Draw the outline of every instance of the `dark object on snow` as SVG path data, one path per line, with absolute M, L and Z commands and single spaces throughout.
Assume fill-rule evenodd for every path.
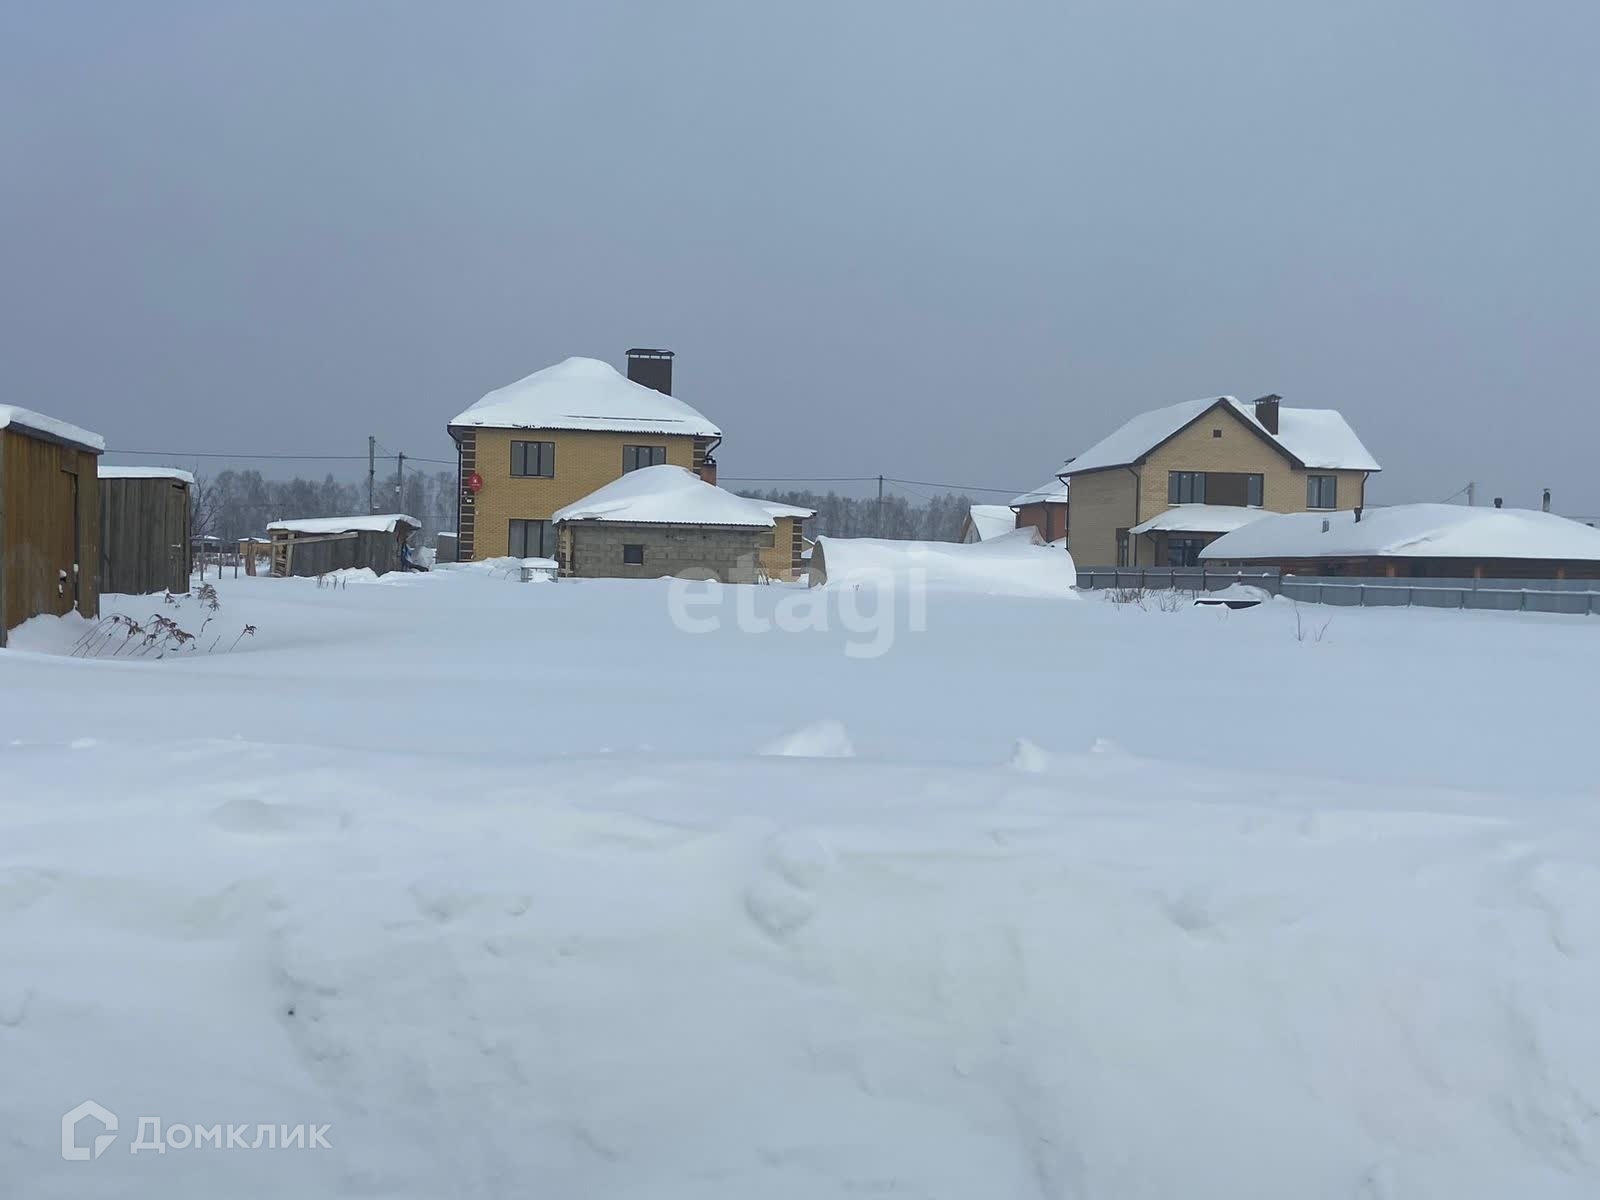
M 101 540 L 99 568 L 100 592 L 141 595 L 164 592 L 181 594 L 189 592 L 192 558 L 190 530 L 190 474 L 176 469 L 164 475 L 161 468 L 131 469 L 102 466 L 99 484 Z

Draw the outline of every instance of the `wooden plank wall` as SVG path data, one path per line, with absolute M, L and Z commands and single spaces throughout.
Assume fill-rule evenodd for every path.
M 298 577 L 314 577 L 342 569 L 369 568 L 379 575 L 400 569 L 400 532 L 363 532 L 350 539 L 321 541 L 292 539 L 295 543 L 290 563 L 290 575 Z
M 190 587 L 189 488 L 183 481 L 159 478 L 103 479 L 100 483 L 101 541 L 100 592 L 140 595 L 165 591 L 184 594 Z
M 0 489 L 0 554 L 4 557 L 0 621 L 8 629 L 35 615 L 68 613 L 74 605 L 73 563 L 76 533 L 78 572 L 76 586 L 79 610 L 88 617 L 98 616 L 99 509 L 96 454 L 36 438 L 14 427 L 0 430 Z M 73 509 L 74 478 L 78 492 L 77 526 L 74 530 Z M 58 589 L 59 571 L 68 571 L 66 586 Z

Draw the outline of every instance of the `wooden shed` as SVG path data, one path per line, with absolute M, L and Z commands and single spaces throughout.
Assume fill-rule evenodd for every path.
M 66 614 L 75 608 L 89 618 L 98 615 L 99 504 L 96 462 L 105 445 L 97 434 L 23 408 L 0 405 L 0 647 L 5 644 L 7 630 L 38 614 Z
M 339 570 L 366 568 L 381 574 L 404 569 L 406 541 L 422 527 L 418 519 L 402 514 L 376 514 L 345 517 L 319 518 L 280 521 L 270 524 L 272 576 L 318 576 Z
M 101 465 L 98 470 L 101 532 L 99 587 L 101 593 L 140 595 L 161 592 L 188 593 L 192 565 L 190 545 L 190 495 L 194 476 L 177 468 Z

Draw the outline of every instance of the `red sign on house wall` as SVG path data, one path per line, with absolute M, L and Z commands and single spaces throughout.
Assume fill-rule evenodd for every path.
M 466 486 L 470 492 L 475 494 L 482 490 L 483 484 L 482 476 L 478 472 L 474 471 L 468 475 L 466 482 Z

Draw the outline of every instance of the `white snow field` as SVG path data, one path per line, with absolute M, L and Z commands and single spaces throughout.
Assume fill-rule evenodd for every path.
M 0 659 L 0 1196 L 39 1197 L 515 1197 L 777 1200 L 859 1197 L 1517 1199 L 1600 1195 L 1600 853 L 1596 697 L 1600 623 L 1581 617 L 1300 607 L 1278 600 L 1242 611 L 934 592 L 918 632 L 897 600 L 892 638 L 869 629 L 872 603 L 858 588 L 715 588 L 686 632 L 670 582 L 512 583 L 506 572 L 463 568 L 373 580 L 225 580 L 200 652 L 142 661 L 67 657 L 81 622 L 36 619 Z M 99 1158 L 63 1159 L 61 1116 L 90 1099 L 118 1118 Z M 112 597 L 105 609 L 199 625 L 201 604 Z M 327 1148 L 251 1146 L 265 1126 L 326 1126 Z M 86 1155 L 106 1129 L 91 1115 L 74 1132 Z

